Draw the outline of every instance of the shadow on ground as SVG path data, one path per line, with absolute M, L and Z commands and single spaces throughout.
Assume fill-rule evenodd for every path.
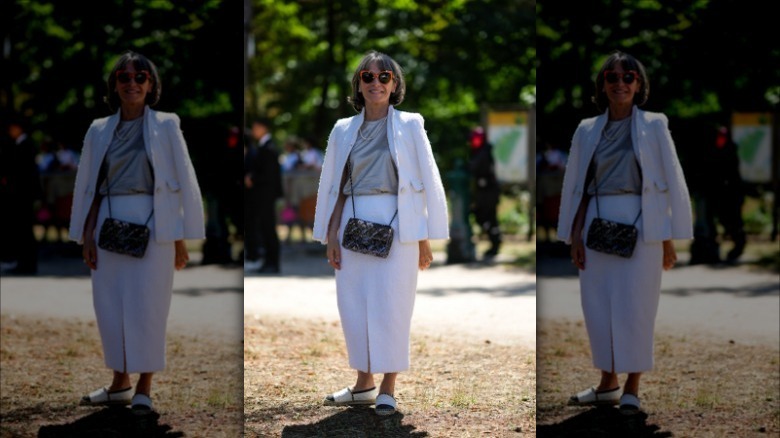
M 38 438 L 89 437 L 119 437 L 123 438 L 148 437 L 164 437 L 168 438 L 183 437 L 185 433 L 172 431 L 172 427 L 164 424 L 159 424 L 159 414 L 155 412 L 144 415 L 136 415 L 129 409 L 121 407 L 105 408 L 68 423 L 60 425 L 47 425 L 40 428 L 38 434 Z
M 647 437 L 659 438 L 672 437 L 672 433 L 660 431 L 660 427 L 652 424 L 647 424 L 647 413 L 641 412 L 632 416 L 624 416 L 616 409 L 612 407 L 590 409 L 552 425 L 538 425 L 536 437 L 543 438 L 572 437 L 587 438 L 620 437 L 642 438 Z
M 299 438 L 317 436 L 336 436 L 351 437 L 355 436 L 366 437 L 430 437 L 426 431 L 415 431 L 416 427 L 409 424 L 403 424 L 404 415 L 400 413 L 385 417 L 377 416 L 371 408 L 350 408 L 320 420 L 314 423 L 288 426 L 284 427 L 281 438 Z

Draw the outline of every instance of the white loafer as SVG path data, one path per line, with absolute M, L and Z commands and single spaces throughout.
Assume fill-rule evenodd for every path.
M 113 391 L 109 391 L 107 387 L 103 387 L 90 393 L 89 395 L 82 397 L 79 404 L 85 406 L 97 406 L 128 405 L 131 403 L 132 393 L 132 386 L 121 390 Z
M 376 387 L 353 392 L 351 388 L 347 387 L 333 394 L 327 396 L 323 401 L 323 405 L 328 406 L 340 406 L 363 405 L 370 405 L 375 403 L 376 397 L 378 392 Z
M 153 411 L 153 406 L 152 401 L 150 397 L 144 394 L 136 393 L 132 398 L 131 409 L 134 414 L 142 415 L 147 414 Z
M 610 405 L 618 405 L 620 398 L 620 386 L 614 389 L 602 391 L 597 391 L 594 386 L 591 388 L 584 390 L 569 399 L 568 405 L 575 406 L 587 406 Z
M 397 409 L 397 401 L 393 396 L 388 394 L 382 393 L 376 399 L 375 405 L 375 410 L 378 415 L 386 416 L 391 415 L 395 413 Z
M 640 411 L 640 401 L 638 397 L 632 394 L 628 393 L 624 393 L 620 398 L 619 405 L 619 410 L 621 414 L 626 415 L 634 415 Z

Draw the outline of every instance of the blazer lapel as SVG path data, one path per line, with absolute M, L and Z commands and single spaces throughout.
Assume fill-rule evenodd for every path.
M 641 163 L 642 151 L 647 133 L 647 127 L 644 121 L 644 111 L 640 110 L 634 105 L 632 113 L 632 127 L 631 131 L 632 145 L 637 160 Z
M 144 123 L 143 135 L 145 148 L 149 160 L 154 166 L 154 157 L 152 145 L 152 133 L 153 129 L 156 130 L 156 118 L 155 111 L 150 109 L 148 105 L 145 106 Z
M 95 162 L 97 166 L 101 166 L 104 160 L 109 147 L 113 138 L 114 132 L 115 132 L 120 119 L 120 109 L 116 113 L 108 118 L 104 127 L 97 139 L 97 144 L 94 145 L 96 154 L 96 158 Z

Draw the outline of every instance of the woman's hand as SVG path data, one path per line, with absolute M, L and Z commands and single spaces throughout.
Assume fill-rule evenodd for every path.
M 429 240 L 425 239 L 419 241 L 419 258 L 418 265 L 420 270 L 425 270 L 430 266 L 433 259 L 432 251 L 430 245 Z
M 176 270 L 180 270 L 184 268 L 189 260 L 188 251 L 184 240 L 175 240 L 175 261 L 174 266 Z
M 85 236 L 83 240 L 84 244 L 82 250 L 83 259 L 85 264 L 92 270 L 97 270 L 97 248 L 96 243 L 90 232 L 89 237 Z
M 583 241 L 581 237 L 572 238 L 571 252 L 571 256 L 573 264 L 580 270 L 585 270 L 585 249 Z
M 664 240 L 663 243 L 663 269 L 668 270 L 673 268 L 677 260 L 676 252 L 674 248 L 672 240 Z
M 326 252 L 329 265 L 335 269 L 340 270 L 341 268 L 341 258 L 340 243 L 336 234 L 331 234 L 328 238 L 328 240 Z

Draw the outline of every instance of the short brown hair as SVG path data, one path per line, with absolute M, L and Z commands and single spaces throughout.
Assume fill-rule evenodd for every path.
M 116 62 L 107 79 L 107 91 L 104 100 L 113 112 L 122 105 L 119 98 L 115 91 L 116 85 L 116 73 L 131 63 L 136 70 L 148 70 L 152 83 L 151 91 L 146 95 L 145 101 L 147 105 L 152 106 L 156 105 L 160 99 L 161 91 L 161 85 L 157 69 L 154 63 L 144 56 L 138 53 L 130 51 L 125 51 Z
M 595 79 L 595 92 L 592 100 L 599 111 L 604 111 L 609 107 L 609 102 L 604 90 L 604 72 L 612 68 L 619 63 L 624 70 L 633 70 L 637 71 L 640 88 L 634 96 L 634 104 L 638 106 L 644 105 L 648 100 L 650 88 L 646 71 L 642 63 L 632 56 L 623 52 L 615 51 L 605 60 Z
M 363 57 L 354 73 L 351 81 L 352 89 L 352 93 L 348 100 L 356 111 L 361 112 L 365 104 L 365 99 L 359 91 L 360 75 L 360 71 L 369 69 L 372 64 L 377 64 L 381 70 L 390 70 L 393 74 L 393 79 L 396 84 L 396 91 L 390 94 L 389 103 L 394 106 L 402 103 L 405 96 L 405 82 L 402 70 L 398 63 L 389 56 L 383 53 L 372 50 Z

